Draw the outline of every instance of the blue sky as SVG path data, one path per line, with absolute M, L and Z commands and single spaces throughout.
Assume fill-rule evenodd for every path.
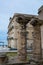
M 0 0 L 0 41 L 4 41 L 6 44 L 7 34 L 7 30 L 9 29 L 7 29 L 9 22 L 9 18 L 13 16 L 15 12 L 16 13 L 20 13 L 31 14 L 37 15 L 38 9 L 42 4 L 43 6 L 43 0 Z

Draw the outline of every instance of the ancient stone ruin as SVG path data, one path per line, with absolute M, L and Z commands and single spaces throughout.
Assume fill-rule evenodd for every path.
M 16 17 L 16 22 L 20 24 L 19 32 L 18 32 L 18 60 L 19 60 L 19 64 L 22 61 L 22 63 L 27 61 L 27 51 L 26 50 L 27 39 L 26 39 L 27 34 L 26 33 L 28 32 L 26 31 L 26 25 L 29 23 L 33 26 L 33 30 L 34 30 L 33 39 L 34 42 L 33 42 L 33 57 L 34 59 L 41 60 L 42 59 L 42 50 L 41 50 L 41 29 L 40 29 L 40 26 L 43 24 L 43 20 L 40 19 L 35 17 L 30 17 L 29 15 L 27 18 L 25 15 L 22 14 L 17 14 L 15 16 Z M 18 63 L 18 62 L 14 62 L 14 65 L 15 63 Z M 30 18 L 29 17 L 30 17 Z M 29 61 L 28 61 L 29 62 Z
M 0 65 L 6 65 L 6 64 L 8 61 L 8 57 L 6 56 L 6 52 L 0 52 Z
M 19 26 L 19 31 L 18 31 L 18 57 L 16 58 L 16 60 L 12 60 L 7 63 L 7 65 L 15 65 L 15 64 L 19 64 L 19 65 L 23 63 L 27 63 L 27 51 L 26 51 L 26 44 L 27 44 L 27 40 L 26 37 L 27 37 L 27 31 L 26 31 L 27 25 L 29 23 L 33 26 L 34 33 L 33 33 L 33 58 L 40 61 L 39 62 L 42 60 L 43 63 L 43 59 L 42 59 L 42 47 L 41 47 L 41 28 L 40 29 L 41 25 L 43 25 L 43 18 L 42 17 L 43 17 L 42 12 L 41 11 L 43 11 L 43 6 L 40 8 L 38 13 L 39 13 L 39 15 L 37 16 L 35 15 L 20 14 L 19 13 L 14 15 L 12 19 L 12 18 L 10 24 L 12 21 L 14 22 L 13 19 L 16 21 L 16 23 L 18 23 L 20 26 Z M 1 60 L 1 63 L 2 63 L 2 60 Z M 5 57 L 3 57 L 5 59 Z M 40 16 L 42 16 L 40 17 Z M 15 18 L 17 18 L 15 19 Z M 40 14 L 41 14 L 41 15 Z M 42 18 L 42 19 L 41 19 Z M 11 40 L 10 40 L 11 41 Z M 18 60 L 19 60 L 19 61 Z M 28 62 L 29 62 L 29 61 Z

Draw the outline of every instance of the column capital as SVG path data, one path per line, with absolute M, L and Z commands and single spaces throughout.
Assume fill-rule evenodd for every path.
M 18 16 L 17 18 L 16 16 L 16 22 L 20 24 L 21 25 L 26 25 L 29 21 L 24 18 L 26 17 L 22 16 Z
M 35 26 L 39 25 L 39 26 L 43 25 L 43 20 L 41 20 L 37 18 L 32 18 L 30 22 L 31 25 Z

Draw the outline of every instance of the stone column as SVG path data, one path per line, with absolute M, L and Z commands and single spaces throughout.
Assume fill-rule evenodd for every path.
M 18 56 L 20 60 L 25 61 L 27 56 L 26 47 L 26 26 L 23 25 L 22 24 L 18 33 Z
M 29 23 L 25 21 L 24 17 L 17 17 L 17 18 L 16 22 L 20 24 L 20 28 L 18 32 L 18 56 L 19 60 L 24 61 L 26 61 L 27 56 L 26 47 L 27 42 L 26 41 L 26 24 Z
M 34 20 L 32 21 L 31 22 L 31 23 L 33 26 L 34 31 L 33 36 L 33 42 L 34 40 L 33 47 L 33 57 L 37 59 L 41 59 L 41 52 L 42 54 L 41 49 L 41 34 L 40 23 L 39 25 L 38 21 Z
M 34 40 L 34 49 L 33 47 L 34 51 L 32 52 L 34 53 L 33 57 L 34 55 L 34 58 L 41 59 L 41 33 L 40 26 L 38 25 L 34 27 L 34 32 L 33 36 Z

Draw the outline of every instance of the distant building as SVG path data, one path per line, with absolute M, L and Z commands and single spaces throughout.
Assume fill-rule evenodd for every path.
M 30 19 L 27 21 L 29 21 L 33 18 L 37 18 L 43 20 L 43 6 L 39 8 L 38 11 L 38 15 L 35 15 L 23 14 L 18 13 L 14 14 L 15 15 L 11 18 L 10 18 L 9 22 L 10 21 L 9 25 L 8 26 L 8 39 L 7 37 L 8 41 L 8 47 L 12 48 L 17 49 L 18 45 L 18 34 L 20 30 L 19 31 L 20 27 L 19 23 L 16 22 L 16 16 L 20 16 L 18 15 L 22 16 L 21 15 L 25 16 L 26 19 Z M 26 35 L 27 33 L 27 48 L 28 50 L 30 46 L 31 47 L 33 44 L 33 35 L 34 31 L 33 27 L 29 22 L 27 25 L 26 31 L 27 31 Z M 42 25 L 41 31 L 42 31 L 41 33 L 41 37 L 42 39 L 43 35 L 42 32 L 43 34 L 43 29 L 42 29 L 43 27 Z M 43 43 L 43 39 L 42 42 Z M 43 48 L 43 44 L 42 45 Z

